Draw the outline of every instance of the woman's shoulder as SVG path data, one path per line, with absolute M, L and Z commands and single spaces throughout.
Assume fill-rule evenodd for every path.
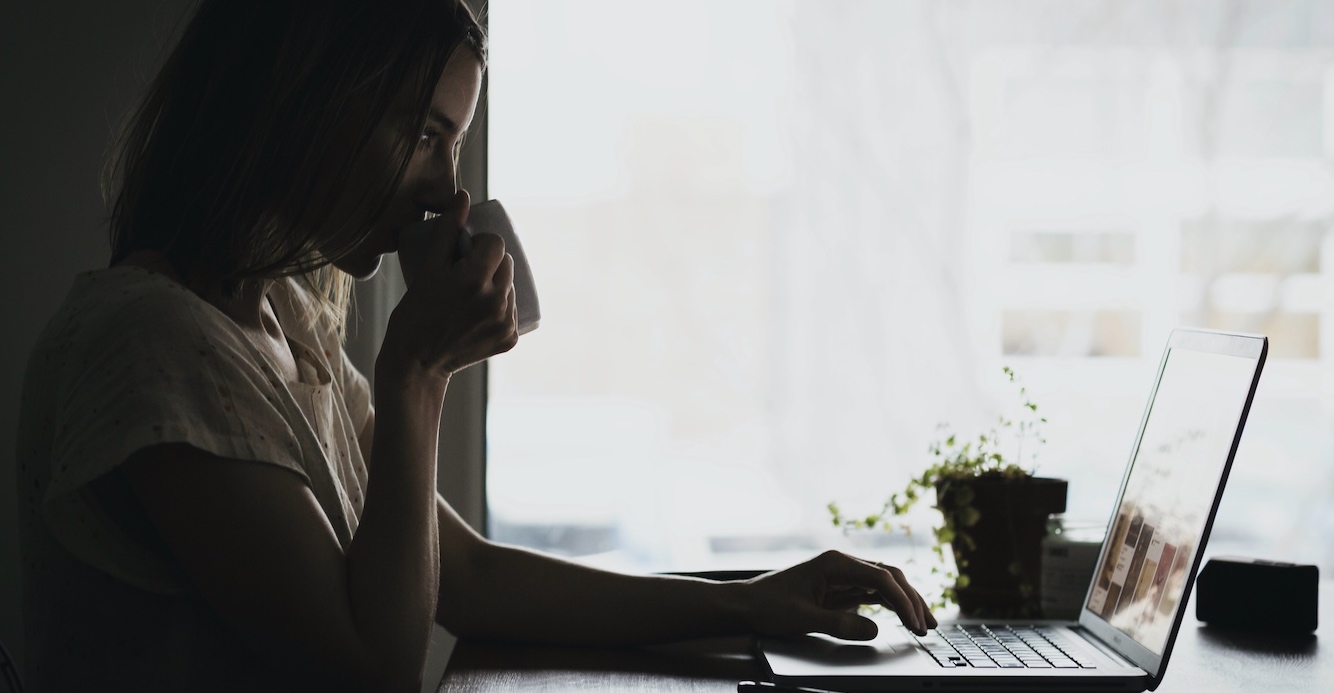
M 92 369 L 105 370 L 117 364 L 159 362 L 166 364 L 182 363 L 182 355 L 209 345 L 227 347 L 237 340 L 224 315 L 189 289 L 164 275 L 133 266 L 118 266 L 77 275 L 63 302 L 48 322 L 30 357 L 55 374 L 76 378 Z
M 206 329 L 224 316 L 188 288 L 164 275 L 134 266 L 119 266 L 79 274 L 56 315 L 56 321 L 64 321 L 66 332 L 75 333 L 90 339 L 108 339 L 116 335 L 141 336 L 157 339 L 168 338 L 172 335 Z

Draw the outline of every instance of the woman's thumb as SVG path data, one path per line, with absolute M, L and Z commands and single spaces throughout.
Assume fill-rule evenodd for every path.
M 854 612 L 829 610 L 825 609 L 813 609 L 811 622 L 816 625 L 812 630 L 845 640 L 866 641 L 875 638 L 878 633 L 878 627 L 873 621 Z

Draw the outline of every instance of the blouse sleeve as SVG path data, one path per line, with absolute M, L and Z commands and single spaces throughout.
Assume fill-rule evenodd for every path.
M 55 537 L 78 557 L 126 581 L 152 590 L 175 591 L 183 587 L 178 571 L 110 523 L 89 488 L 91 482 L 114 469 L 138 450 L 164 443 L 183 443 L 226 459 L 261 462 L 289 469 L 310 483 L 301 463 L 300 443 L 284 415 L 290 397 L 273 368 L 236 331 L 218 328 L 223 315 L 188 297 L 148 292 L 120 301 L 114 313 L 88 317 L 88 324 L 72 326 L 66 331 L 79 337 L 71 340 L 62 359 L 55 412 L 56 433 L 51 452 L 51 482 L 43 499 L 43 512 Z

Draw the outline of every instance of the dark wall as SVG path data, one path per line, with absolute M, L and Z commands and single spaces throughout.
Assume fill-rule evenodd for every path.
M 108 147 L 194 0 L 8 0 L 0 6 L 0 236 L 3 300 L 0 348 L 0 639 L 21 660 L 20 585 L 15 489 L 15 443 L 20 390 L 26 357 L 49 315 L 55 310 L 77 272 L 106 265 L 108 246 L 99 182 Z

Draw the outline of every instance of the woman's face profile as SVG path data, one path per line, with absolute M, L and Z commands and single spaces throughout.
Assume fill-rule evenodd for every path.
M 415 141 L 405 173 L 386 210 L 363 242 L 352 252 L 332 264 L 357 279 L 368 279 L 377 273 L 383 254 L 397 251 L 397 233 L 404 226 L 422 220 L 426 212 L 442 213 L 452 204 L 457 187 L 457 161 L 464 134 L 471 123 L 479 98 L 482 74 L 479 60 L 466 49 L 460 47 L 448 61 L 435 87 L 425 125 L 420 133 L 408 133 Z M 382 140 L 386 149 L 392 149 L 405 134 L 387 129 Z

